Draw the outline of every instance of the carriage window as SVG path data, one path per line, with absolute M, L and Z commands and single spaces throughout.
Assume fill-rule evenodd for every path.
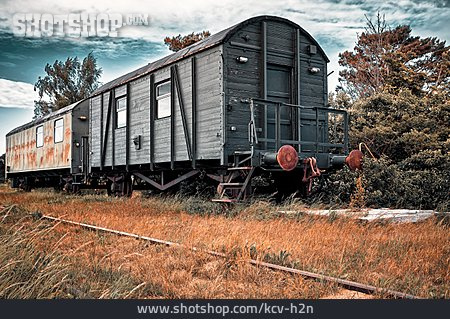
M 54 143 L 62 142 L 64 138 L 64 121 L 63 119 L 59 119 L 54 122 Z
M 42 147 L 43 145 L 44 140 L 43 131 L 43 126 L 41 125 L 36 128 L 36 147 Z
M 158 119 L 171 116 L 171 86 L 170 81 L 160 84 L 156 87 L 156 118 Z
M 123 97 L 116 100 L 116 117 L 117 121 L 116 124 L 116 128 L 118 128 L 125 127 L 127 122 L 127 101 L 126 97 Z

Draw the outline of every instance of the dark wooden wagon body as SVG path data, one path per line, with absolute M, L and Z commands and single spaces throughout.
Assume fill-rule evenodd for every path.
M 82 144 L 82 154 L 88 154 L 81 165 L 82 180 L 76 183 L 94 187 L 105 183 L 111 192 L 128 194 L 133 187 L 145 185 L 164 190 L 188 178 L 201 173 L 219 182 L 219 193 L 223 196 L 227 191 L 240 197 L 248 193 L 255 170 L 279 172 L 301 184 L 320 174 L 320 170 L 343 165 L 347 151 L 347 113 L 327 107 L 327 56 L 314 38 L 294 22 L 274 16 L 260 16 L 251 18 L 170 55 L 118 78 L 102 86 L 86 101 L 89 105 L 89 139 Z M 330 125 L 338 126 L 342 127 L 333 131 L 340 133 L 340 140 L 330 138 Z M 312 170 L 305 176 L 308 166 Z M 304 171 L 303 179 L 297 177 Z M 76 173 L 71 165 L 71 173 Z

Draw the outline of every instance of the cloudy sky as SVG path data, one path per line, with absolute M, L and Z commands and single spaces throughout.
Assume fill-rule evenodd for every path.
M 427 1 L 413 0 L 382 1 L 376 0 L 245 0 L 232 0 L 208 1 L 204 0 L 162 1 L 128 0 L 124 1 L 86 0 L 69 1 L 57 0 L 0 0 L 0 154 L 5 151 L 4 135 L 13 128 L 31 120 L 33 113 L 33 101 L 36 97 L 33 86 L 38 76 L 43 75 L 43 69 L 46 64 L 72 56 L 84 57 L 93 50 L 103 71 L 101 82 L 105 83 L 121 75 L 170 53 L 162 43 L 165 36 L 190 33 L 205 30 L 215 33 L 252 16 L 265 14 L 285 17 L 299 24 L 316 38 L 331 60 L 328 70 L 336 70 L 329 78 L 329 87 L 332 92 L 337 84 L 338 53 L 354 48 L 357 33 L 363 30 L 365 23 L 365 14 L 373 18 L 379 10 L 385 14 L 389 25 L 410 24 L 415 35 L 425 36 L 434 36 L 450 42 L 450 0 Z M 80 38 L 58 37 L 36 38 L 15 37 L 12 32 L 12 17 L 18 13 L 60 14 L 83 13 L 118 13 L 124 16 L 128 14 L 148 14 L 148 26 L 130 26 L 122 27 L 117 38 L 102 38 L 98 37 Z

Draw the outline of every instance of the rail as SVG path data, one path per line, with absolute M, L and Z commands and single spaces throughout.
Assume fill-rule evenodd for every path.
M 303 276 L 303 277 L 319 281 L 324 281 L 336 284 L 348 290 L 358 291 L 368 294 L 380 294 L 394 298 L 401 299 L 414 299 L 418 298 L 417 296 L 388 289 L 381 288 L 369 285 L 325 275 L 274 264 L 252 259 L 246 260 L 246 262 L 252 265 L 267 268 L 272 270 L 286 272 L 292 274 Z M 206 250 L 195 247 L 188 246 L 178 243 L 136 234 L 78 222 L 73 221 L 47 215 L 44 215 L 40 217 L 54 222 L 67 224 L 83 228 L 94 231 L 98 231 L 110 233 L 120 236 L 135 238 L 135 239 L 147 241 L 154 244 L 164 245 L 170 247 L 176 247 L 190 250 L 194 252 L 202 252 L 216 257 L 227 258 L 227 255 L 223 253 L 210 250 Z
M 297 145 L 299 153 L 301 153 L 301 146 L 313 145 L 316 155 L 320 148 L 342 148 L 345 154 L 348 152 L 348 113 L 344 110 L 340 110 L 326 107 L 314 106 L 305 106 L 286 103 L 271 100 L 256 98 L 249 99 L 250 109 L 250 121 L 248 125 L 248 137 L 250 145 L 253 147 L 263 141 L 265 150 L 268 143 L 274 143 L 277 150 L 284 144 L 290 144 Z M 325 125 L 328 128 L 328 117 L 329 113 L 340 114 L 343 116 L 343 129 L 344 139 L 343 143 L 335 143 L 321 142 L 319 138 L 320 133 L 319 128 L 321 122 L 320 118 L 323 114 Z M 297 110 L 297 139 L 281 139 L 281 107 L 289 107 Z M 302 140 L 301 132 L 302 110 L 313 110 L 315 117 L 315 141 L 306 141 Z M 269 105 L 275 108 L 275 127 L 274 138 L 268 137 L 268 122 L 267 109 Z M 263 128 L 264 137 L 258 137 L 258 129 L 256 125 L 255 107 L 264 107 Z

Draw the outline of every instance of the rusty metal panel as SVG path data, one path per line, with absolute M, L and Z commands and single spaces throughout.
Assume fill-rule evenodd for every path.
M 28 171 L 70 168 L 72 151 L 72 116 L 70 112 L 60 116 L 7 136 L 7 159 L 8 173 L 15 173 Z M 62 118 L 64 119 L 64 136 L 63 141 L 54 144 L 54 127 L 55 121 Z M 36 142 L 36 129 L 42 125 L 43 127 L 43 147 L 37 147 Z

